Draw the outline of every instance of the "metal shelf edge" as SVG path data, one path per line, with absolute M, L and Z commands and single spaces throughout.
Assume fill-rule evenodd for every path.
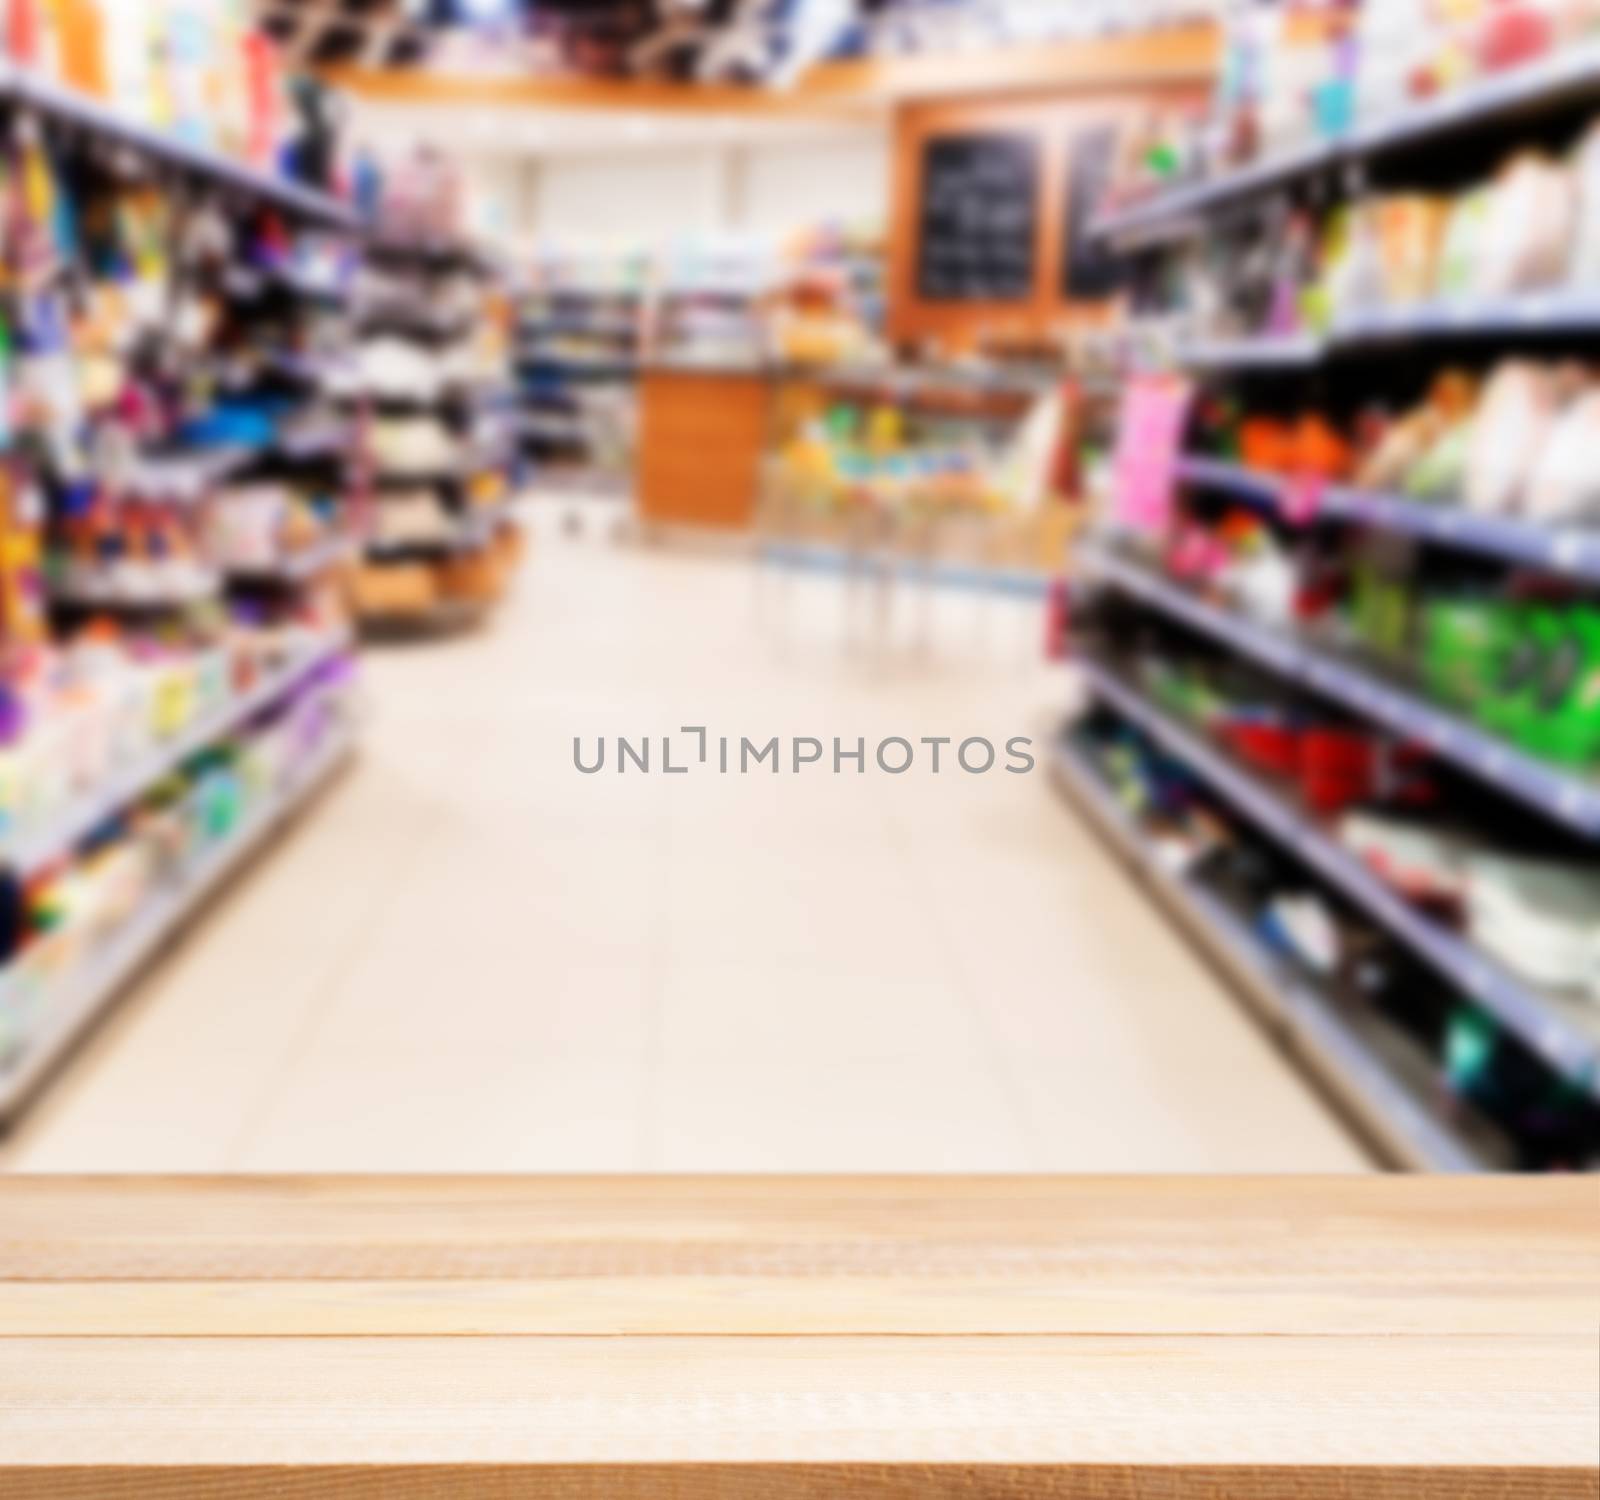
M 1080 553 L 1089 566 L 1168 615 L 1259 662 L 1284 677 L 1340 702 L 1348 710 L 1425 744 L 1436 756 L 1584 837 L 1600 840 L 1600 786 L 1540 761 L 1450 713 L 1297 640 L 1194 597 L 1151 571 L 1091 545 Z
M 348 732 L 331 742 L 291 784 L 280 790 L 249 824 L 181 880 L 174 890 L 163 894 L 137 915 L 79 970 L 62 981 L 69 994 L 46 1003 L 47 1018 L 8 1076 L 0 1077 L 0 1121 L 9 1120 L 49 1069 L 125 987 L 173 934 L 194 918 L 232 873 L 312 796 L 355 750 L 355 735 Z
M 1162 901 L 1240 987 L 1263 1016 L 1346 1104 L 1392 1157 L 1408 1167 L 1430 1171 L 1466 1172 L 1483 1170 L 1492 1164 L 1445 1123 L 1434 1118 L 1388 1071 L 1363 1040 L 1321 997 L 1265 952 L 1240 920 L 1204 889 L 1153 859 L 1131 820 L 1111 798 L 1073 746 L 1057 742 L 1053 768 L 1072 796 L 1140 871 Z
M 1390 932 L 1491 1013 L 1559 1071 L 1600 1098 L 1600 1025 L 1591 1026 L 1561 1013 L 1562 1001 L 1544 996 L 1455 935 L 1415 910 L 1316 824 L 1188 730 L 1099 663 L 1087 659 L 1080 664 L 1096 693 L 1168 748 L 1260 828 L 1305 861 Z

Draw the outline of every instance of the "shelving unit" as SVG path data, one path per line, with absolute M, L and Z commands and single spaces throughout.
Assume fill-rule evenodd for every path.
M 1451 931 L 1416 910 L 1302 810 L 1166 712 L 1106 664 L 1090 659 L 1081 667 L 1094 693 L 1164 746 L 1274 842 L 1301 859 L 1383 927 L 1483 1005 L 1561 1073 L 1600 1098 L 1600 1016 L 1589 1002 L 1547 994 L 1519 979 Z
M 1254 660 L 1281 677 L 1331 699 L 1360 716 L 1378 721 L 1398 734 L 1426 745 L 1435 755 L 1582 836 L 1600 838 L 1600 782 L 1537 759 L 1452 714 L 1314 645 L 1199 599 L 1152 570 L 1098 545 L 1087 545 L 1080 558 L 1095 575 L 1132 594 L 1153 609 Z
M 1334 520 L 1419 538 L 1424 541 L 1576 580 L 1600 583 L 1600 530 L 1549 525 L 1513 516 L 1484 515 L 1453 504 L 1420 501 L 1406 496 L 1336 485 L 1318 486 L 1311 521 Z M 1178 476 L 1187 483 L 1214 488 L 1286 514 L 1293 508 L 1296 486 L 1288 480 L 1225 461 L 1187 455 L 1178 463 Z
M 267 583 L 282 592 L 270 603 L 253 598 L 250 619 L 289 619 L 288 636 L 226 640 L 208 622 L 195 660 L 175 661 L 176 672 L 194 674 L 185 691 L 227 651 L 227 673 L 254 659 L 259 676 L 222 700 L 209 676 L 206 695 L 167 731 L 122 710 L 115 732 L 130 735 L 126 749 L 96 759 L 96 781 L 39 802 L 8 800 L 0 850 L 0 878 L 17 887 L 52 881 L 61 869 L 78 867 L 85 850 L 124 838 L 114 825 L 207 752 L 252 735 L 332 668 L 326 710 L 339 714 L 316 749 L 278 765 L 273 791 L 252 791 L 242 822 L 218 844 L 187 846 L 145 866 L 139 902 L 108 937 L 69 928 L 38 933 L 0 968 L 0 1123 L 11 1119 L 71 1045 L 157 950 L 194 917 L 243 862 L 299 811 L 354 750 L 348 680 L 333 666 L 347 657 L 353 638 L 326 595 L 304 593 L 355 545 L 342 504 L 326 539 L 256 568 L 234 569 L 203 541 L 188 582 L 156 572 L 145 589 L 109 571 L 100 579 L 70 550 L 43 569 L 42 642 L 78 611 L 109 614 L 142 630 L 144 619 Z M 255 317 L 338 316 L 344 301 L 341 287 L 301 271 L 307 263 L 344 269 L 328 250 L 355 238 L 357 216 L 337 199 L 125 117 L 100 101 L 0 60 L 0 110 L 42 121 L 53 155 L 47 163 L 55 193 L 78 181 L 55 161 L 83 144 L 107 148 L 185 206 L 224 208 L 235 251 L 257 252 L 257 210 L 316 240 L 279 266 L 193 262 L 179 255 L 170 219 L 166 273 L 176 288 L 198 281 L 220 297 L 237 333 L 260 339 Z M 96 468 L 96 485 L 186 508 L 230 481 L 341 463 L 349 428 L 284 419 L 273 438 L 186 446 L 180 431 L 109 480 Z M 224 370 L 213 349 L 196 357 L 195 372 L 206 377 L 217 408 L 266 377 L 293 384 L 296 406 L 318 398 L 331 367 L 329 359 L 254 343 Z M 17 443 L 8 455 L 13 491 L 32 485 L 46 511 L 57 506 L 60 479 L 46 445 Z M 99 432 L 84 412 L 32 417 L 42 432 L 84 446 Z M 53 534 L 13 509 L 5 524 L 34 534 L 44 553 Z M 78 358 L 82 346 L 66 339 L 42 346 L 51 357 Z M 26 737 L 51 730 L 31 721 L 13 755 L 52 743 Z M 49 292 L 22 281 L 12 292 L 17 301 Z M 18 338 L 12 359 L 36 358 L 39 349 Z M 130 363 L 123 378 L 147 379 L 151 372 Z
M 296 816 L 353 756 L 357 742 L 347 733 L 324 746 L 238 830 L 138 912 L 84 964 L 51 983 L 45 995 L 20 996 L 16 975 L 0 977 L 0 1015 L 26 1004 L 38 1009 L 42 1019 L 19 1048 L 0 1058 L 0 1126 L 11 1120 L 74 1042 L 168 942 L 197 917 L 246 861 Z
M 338 230 L 355 230 L 359 221 L 347 204 L 269 171 L 243 163 L 159 129 L 131 119 L 104 103 L 0 58 L 0 108 L 26 107 L 68 127 L 125 147 L 141 157 L 195 177 L 259 204 L 265 204 L 311 225 Z
M 1308 1062 L 1386 1158 L 1419 1171 L 1444 1172 L 1478 1171 L 1499 1165 L 1503 1157 L 1489 1133 L 1448 1118 L 1411 1085 L 1426 1076 L 1421 1060 L 1346 1013 L 1272 954 L 1224 902 L 1189 875 L 1154 857 L 1137 824 L 1115 799 L 1094 767 L 1070 738 L 1055 744 L 1050 765 L 1056 780 L 1088 816 L 1124 862 L 1249 999 L 1277 1039 Z
M 450 450 L 436 463 L 385 457 L 374 440 L 365 479 L 379 518 L 356 571 L 355 598 L 362 623 L 378 634 L 393 635 L 397 624 L 411 630 L 448 630 L 481 619 L 502 596 L 516 532 L 510 494 L 519 435 L 509 357 L 490 374 L 478 368 L 466 375 L 447 367 L 430 389 L 404 395 L 393 389 L 355 390 L 347 399 L 365 414 L 369 435 L 381 423 L 420 423 L 449 434 Z M 389 280 L 371 287 L 357 321 L 367 338 L 398 341 L 441 363 L 457 358 L 481 332 L 479 319 L 500 276 L 491 258 L 456 237 L 383 231 L 376 236 L 377 256 Z M 385 507 L 419 495 L 430 497 L 449 524 L 433 535 L 386 535 Z M 470 313 L 453 304 L 440 309 L 436 296 L 454 278 L 469 278 L 482 288 Z M 500 495 L 482 500 L 475 492 L 487 476 L 499 476 Z M 477 564 L 469 593 L 451 569 L 463 562 Z M 407 290 L 404 300 L 397 300 L 396 286 Z
M 1326 346 L 1322 338 L 1315 335 L 1295 335 L 1229 339 L 1207 339 L 1185 343 L 1179 350 L 1179 362 L 1189 369 L 1198 371 L 1240 369 L 1308 369 L 1314 367 L 1324 355 Z
M 1489 339 L 1508 342 L 1593 339 L 1600 331 L 1600 295 L 1553 288 L 1489 301 L 1453 299 L 1380 307 L 1340 316 L 1323 333 L 1192 340 L 1179 346 L 1179 362 L 1194 372 L 1261 369 L 1312 369 L 1331 356 L 1385 352 L 1389 345 L 1420 340 Z
M 1600 41 L 1567 47 L 1546 58 L 1485 79 L 1355 128 L 1342 138 L 1313 142 L 1201 181 L 1182 185 L 1140 204 L 1098 218 L 1094 232 L 1132 247 L 1198 232 L 1213 214 L 1270 191 L 1351 168 L 1370 169 L 1387 157 L 1443 141 L 1464 132 L 1499 127 L 1580 106 L 1600 93 Z
M 1449 1028 L 1474 1016 L 1496 1036 L 1516 1039 L 1515 1063 L 1570 1099 L 1600 1101 L 1600 1008 L 1586 994 L 1557 992 L 1529 980 L 1390 884 L 1295 798 L 1143 689 L 1144 676 L 1109 637 L 1081 666 L 1092 705 L 1161 750 L 1310 878 L 1334 904 L 1388 937 L 1442 979 Z M 1100 536 L 1079 545 L 1077 557 L 1092 597 L 1112 596 L 1118 622 L 1131 610 L 1205 642 L 1207 655 L 1254 665 L 1267 703 L 1294 706 L 1319 700 L 1369 732 L 1385 731 L 1482 792 L 1508 823 L 1521 808 L 1555 848 L 1600 850 L 1600 779 L 1593 768 L 1543 758 L 1435 700 L 1384 659 L 1354 656 L 1335 638 L 1248 616 L 1160 571 L 1161 537 L 1149 535 L 1142 546 Z M 1481 1142 L 1445 1102 L 1447 1057 L 1426 1058 L 1398 1025 L 1361 1026 L 1273 953 L 1218 895 L 1162 864 L 1074 742 L 1065 743 L 1060 774 L 1074 798 L 1121 848 L 1160 901 L 1250 997 L 1275 1032 L 1304 1035 L 1307 1060 L 1396 1160 L 1415 1167 L 1471 1169 L 1527 1159 L 1510 1114 Z M 1315 187 L 1319 205 L 1419 175 L 1433 187 L 1456 151 L 1463 179 L 1514 145 L 1523 126 L 1554 143 L 1600 112 L 1600 38 L 1323 141 L 1173 191 L 1100 220 L 1095 230 L 1128 252 L 1188 252 L 1188 242 L 1218 226 L 1250 232 L 1246 211 L 1273 195 Z M 1600 331 L 1600 288 L 1577 284 L 1492 298 L 1428 298 L 1403 304 L 1337 310 L 1316 333 L 1182 339 L 1158 295 L 1146 342 L 1212 385 L 1237 377 L 1247 413 L 1305 409 L 1289 392 L 1317 391 L 1337 407 L 1351 375 L 1404 355 L 1397 382 L 1416 377 L 1425 359 L 1439 366 L 1499 350 L 1576 351 Z M 1600 529 L 1521 514 L 1481 514 L 1461 504 L 1258 470 L 1192 451 L 1177 456 L 1172 482 L 1198 495 L 1233 500 L 1267 515 L 1285 560 L 1284 531 L 1342 526 L 1417 542 L 1416 563 L 1445 579 L 1482 577 L 1450 556 L 1513 569 L 1558 603 L 1600 582 Z M 1149 260 L 1149 290 L 1182 285 L 1182 276 Z M 1487 811 L 1479 835 L 1489 853 L 1501 847 Z M 1228 698 L 1226 671 L 1205 680 Z M 1470 804 L 1461 821 L 1477 828 Z

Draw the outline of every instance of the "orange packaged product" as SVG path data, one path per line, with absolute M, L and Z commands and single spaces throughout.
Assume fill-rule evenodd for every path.
M 1448 200 L 1421 194 L 1409 194 L 1382 198 L 1377 205 L 1379 253 L 1385 300 L 1390 305 L 1405 305 L 1419 302 L 1431 295 L 1437 283 L 1437 268 L 1449 207 Z
M 1293 471 L 1299 474 L 1334 481 L 1346 479 L 1353 466 L 1353 455 L 1349 444 L 1323 415 L 1316 413 L 1305 413 L 1295 427 Z
M 1247 418 L 1240 424 L 1238 441 L 1241 462 L 1247 467 L 1268 472 L 1283 472 L 1292 468 L 1295 460 L 1294 429 L 1280 419 L 1256 416 Z

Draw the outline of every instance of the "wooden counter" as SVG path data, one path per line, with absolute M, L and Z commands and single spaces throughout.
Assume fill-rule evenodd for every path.
M 1595 1496 L 1600 1302 L 1594 1179 L 448 1179 L 52 1179 L 0 1179 L 0 1496 L 326 1496 L 331 1497 L 849 1497 L 1206 1497 L 1210 1500 Z
M 762 460 L 772 436 L 769 420 L 771 383 L 764 371 L 706 371 L 651 366 L 641 372 L 637 487 L 639 516 L 650 524 L 738 530 L 751 526 L 758 497 Z

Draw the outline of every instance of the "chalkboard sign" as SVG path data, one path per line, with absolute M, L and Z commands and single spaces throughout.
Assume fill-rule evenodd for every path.
M 1106 243 L 1090 233 L 1092 220 L 1105 196 L 1114 167 L 1117 147 L 1117 130 L 1110 126 L 1085 132 L 1074 137 L 1068 156 L 1064 250 L 1061 275 L 1061 294 L 1068 300 L 1098 300 L 1109 296 L 1117 290 L 1119 263 Z
M 920 296 L 927 301 L 1021 301 L 1032 295 L 1039 178 L 1037 141 L 1024 134 L 985 134 L 933 138 L 924 147 L 919 225 L 918 288 Z

